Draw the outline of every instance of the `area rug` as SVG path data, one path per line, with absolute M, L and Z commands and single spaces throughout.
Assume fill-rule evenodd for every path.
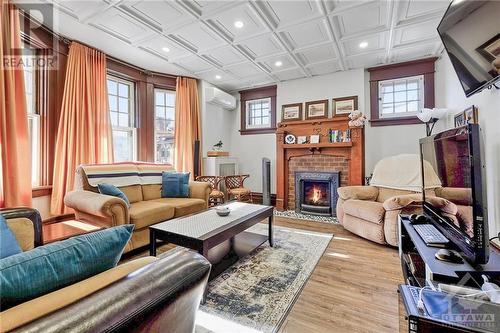
M 274 227 L 274 234 L 275 239 L 273 249 L 266 243 L 228 269 L 215 279 L 209 283 L 206 303 L 200 307 L 197 317 L 196 333 L 218 332 L 237 332 L 241 333 L 276 332 L 279 328 L 328 245 L 334 235 L 281 227 Z M 267 236 L 267 224 L 258 224 L 247 230 Z
M 282 217 L 287 218 L 304 220 L 318 222 L 326 223 L 337 224 L 339 223 L 337 218 L 333 217 L 319 216 L 306 214 L 298 213 L 292 210 L 283 211 L 279 211 L 275 209 L 274 212 L 274 216 Z

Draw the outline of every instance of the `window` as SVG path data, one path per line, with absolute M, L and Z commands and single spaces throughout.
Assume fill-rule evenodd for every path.
M 175 120 L 175 91 L 164 90 L 160 89 L 154 89 L 155 95 L 154 99 L 155 107 L 155 131 L 154 135 L 155 153 L 155 161 L 158 163 L 166 163 L 173 164 L 174 146 Z
M 23 67 L 25 88 L 26 104 L 28 123 L 28 127 L 30 138 L 32 169 L 32 186 L 36 187 L 36 186 L 40 185 L 40 153 L 41 155 L 40 146 L 40 117 L 36 108 L 36 88 L 35 71 L 33 67 L 29 65 Z M 31 56 L 23 56 L 23 63 L 30 64 L 30 60 Z
M 271 98 L 265 98 L 261 99 L 246 101 L 246 111 L 247 116 L 246 123 L 246 129 L 261 128 L 265 128 L 270 126 L 271 117 L 270 116 Z
M 114 158 L 115 162 L 131 161 L 136 160 L 137 152 L 135 120 L 135 105 L 134 96 L 135 94 L 134 83 L 114 77 L 108 76 L 107 82 L 108 94 L 108 101 L 112 127 L 113 133 Z
M 379 81 L 379 118 L 396 117 L 403 117 L 414 116 L 423 108 L 424 96 L 424 92 L 423 85 L 424 79 L 422 75 L 400 79 Z
M 368 68 L 370 76 L 370 126 L 377 126 L 405 125 L 414 124 L 423 124 L 417 117 L 417 113 L 423 108 L 433 108 L 435 103 L 434 98 L 434 82 L 435 62 L 437 58 L 429 58 L 400 63 Z
M 276 129 L 276 86 L 272 86 L 240 91 L 241 103 L 241 126 L 240 133 L 243 135 L 249 134 L 274 133 Z

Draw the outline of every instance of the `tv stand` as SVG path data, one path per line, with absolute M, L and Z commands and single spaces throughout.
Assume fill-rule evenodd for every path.
M 414 286 L 421 287 L 427 286 L 436 287 L 438 283 L 454 284 L 480 288 L 483 282 L 481 275 L 484 274 L 488 275 L 493 282 L 500 283 L 500 252 L 491 246 L 490 253 L 490 258 L 488 263 L 484 265 L 473 266 L 465 260 L 459 264 L 437 260 L 435 256 L 440 248 L 427 246 L 415 230 L 413 225 L 410 223 L 409 216 L 401 214 L 399 217 L 399 252 L 404 278 L 407 284 Z M 450 243 L 447 248 L 454 250 L 459 250 Z

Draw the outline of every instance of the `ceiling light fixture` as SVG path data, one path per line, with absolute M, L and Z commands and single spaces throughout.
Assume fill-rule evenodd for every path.
M 366 48 L 368 46 L 368 42 L 364 41 L 365 42 L 361 42 L 359 45 L 360 48 Z
M 275 64 L 276 67 L 281 67 L 282 66 L 282 62 L 280 61 L 276 61 Z
M 239 21 L 235 21 L 234 24 L 234 26 L 239 29 L 242 28 L 243 28 L 244 24 L 243 22 L 238 20 Z
M 170 52 L 170 49 L 168 47 L 164 47 L 161 49 L 165 52 Z
M 215 79 L 220 80 L 221 78 L 221 76 L 219 75 L 215 75 Z

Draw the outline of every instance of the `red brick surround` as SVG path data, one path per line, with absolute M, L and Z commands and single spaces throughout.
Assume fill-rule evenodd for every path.
M 305 156 L 292 157 L 289 161 L 288 166 L 289 173 L 288 176 L 288 205 L 289 209 L 293 209 L 295 206 L 295 171 L 321 172 L 325 172 L 340 171 L 340 186 L 344 186 L 348 185 L 349 179 L 349 164 L 347 159 L 342 156 L 318 155 L 309 155 Z

